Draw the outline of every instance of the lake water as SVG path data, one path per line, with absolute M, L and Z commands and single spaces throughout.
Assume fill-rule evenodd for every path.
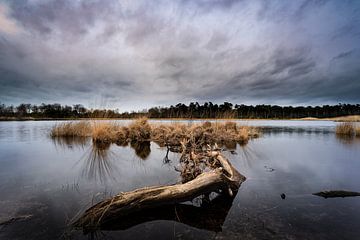
M 224 154 L 247 179 L 240 188 L 236 197 L 214 221 L 214 226 L 210 225 L 199 226 L 200 212 L 194 210 L 193 223 L 188 219 L 183 221 L 157 220 L 146 222 L 124 230 L 101 231 L 92 237 L 103 239 L 305 239 L 360 239 L 360 197 L 325 199 L 311 194 L 325 190 L 348 190 L 360 192 L 360 140 L 337 139 L 334 133 L 336 123 L 328 121 L 239 121 L 243 124 L 263 127 L 263 136 L 253 140 L 244 147 L 236 146 L 235 155 L 226 150 Z M 28 121 L 24 122 L 0 122 L 0 222 L 21 216 L 18 220 L 6 225 L 0 226 L 0 239 L 89 239 L 80 231 L 71 230 L 66 224 L 93 204 L 118 193 L 144 186 L 176 183 L 180 180 L 179 173 L 173 169 L 178 163 L 178 155 L 174 153 L 169 154 L 170 163 L 163 162 L 167 150 L 153 143 L 137 146 L 123 146 L 111 145 L 105 150 L 93 149 L 91 141 L 54 141 L 47 135 L 56 121 Z M 286 197 L 281 199 L 283 192 Z

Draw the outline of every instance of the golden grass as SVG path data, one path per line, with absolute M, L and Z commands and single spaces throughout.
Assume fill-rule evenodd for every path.
M 119 130 L 119 126 L 115 123 L 111 122 L 95 121 L 92 125 L 92 137 L 93 141 L 97 142 L 101 142 L 108 143 L 116 141 L 117 137 L 117 133 Z
M 111 143 L 116 143 L 122 145 L 136 141 L 140 142 L 147 141 L 153 141 L 161 146 L 170 145 L 175 145 L 179 146 L 185 142 L 190 146 L 202 146 L 207 144 L 234 145 L 229 143 L 231 142 L 242 144 L 246 144 L 251 138 L 255 138 L 259 136 L 259 132 L 257 128 L 248 126 L 240 126 L 233 122 L 207 122 L 195 124 L 174 123 L 158 124 L 149 124 L 146 118 L 141 118 L 134 121 L 127 126 L 121 126 L 115 122 L 102 121 L 86 122 L 70 122 L 54 126 L 51 132 L 51 137 L 65 137 L 67 136 L 92 137 L 94 142 Z
M 213 123 L 209 122 L 205 122 L 201 124 L 194 124 L 189 126 L 185 124 L 181 124 L 177 123 L 173 124 L 164 124 L 152 126 L 152 132 L 151 139 L 156 142 L 161 146 L 166 144 L 173 145 L 177 145 L 184 140 L 190 144 L 196 145 L 213 144 L 215 143 L 220 144 L 232 142 L 237 142 L 242 144 L 247 143 L 250 138 L 254 138 L 259 136 L 259 132 L 257 128 L 246 126 L 239 126 L 234 122 L 227 122 L 223 123 L 217 122 Z
M 337 135 L 354 136 L 356 134 L 355 131 L 356 128 L 354 124 L 353 123 L 345 122 L 346 123 L 341 123 L 336 126 L 336 133 Z
M 355 127 L 355 135 L 358 137 L 360 137 L 360 126 L 356 126 L 358 127 Z
M 68 122 L 57 124 L 52 128 L 51 133 L 50 132 L 51 137 L 86 137 L 91 136 L 91 126 L 89 122 L 87 121 L 80 121 L 76 122 Z

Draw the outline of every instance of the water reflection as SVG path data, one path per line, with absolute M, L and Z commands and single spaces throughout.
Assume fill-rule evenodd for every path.
M 267 126 L 263 127 L 260 127 L 262 133 L 270 135 L 275 134 L 273 135 L 287 133 L 291 134 L 295 134 L 299 135 L 304 134 L 325 134 L 325 135 L 334 133 L 334 128 L 327 127 L 305 127 L 307 128 L 301 127 L 291 127 L 283 126 L 285 127 L 279 126 Z
M 93 142 L 91 147 L 83 160 L 82 159 L 83 164 L 82 169 L 82 176 L 87 177 L 85 178 L 96 180 L 94 181 L 99 181 L 103 183 L 110 179 L 116 180 L 116 176 L 115 172 L 118 172 L 117 166 L 113 162 L 114 159 L 116 159 L 116 155 L 110 150 L 110 143 L 103 143 Z
M 90 144 L 90 139 L 89 138 L 79 137 L 55 137 L 51 138 L 52 141 L 55 146 L 55 147 L 59 147 L 63 149 L 68 149 L 81 148 L 83 149 Z
M 150 154 L 151 150 L 150 145 L 151 147 L 150 141 L 134 141 L 130 143 L 131 149 L 132 147 L 135 151 L 135 154 L 140 158 L 144 160 L 146 160 Z
M 83 162 L 82 172 L 82 176 L 83 176 L 89 179 L 99 180 L 100 182 L 104 182 L 108 179 L 112 179 L 115 180 L 114 171 L 117 171 L 116 165 L 112 163 L 117 157 L 115 153 L 110 150 L 111 143 L 105 142 L 100 142 L 92 141 L 92 143 L 85 154 L 85 156 L 78 162 Z M 55 138 L 51 138 L 53 143 L 55 147 L 59 147 L 65 149 L 69 149 L 80 148 L 84 149 L 89 146 L 91 140 L 90 138 L 74 137 L 57 137 Z M 135 150 L 136 156 L 143 160 L 147 159 L 151 152 L 151 143 L 148 141 L 138 142 L 140 141 L 134 141 L 130 143 L 130 147 Z M 116 142 L 117 146 L 125 147 L 129 146 L 129 142 L 123 141 L 125 142 Z
M 232 198 L 225 194 L 219 194 L 211 200 L 206 200 L 203 198 L 199 206 L 192 205 L 184 203 L 167 205 L 146 209 L 129 214 L 125 216 L 120 216 L 116 218 L 113 218 L 102 225 L 96 230 L 105 230 L 109 231 L 120 230 L 124 230 L 143 223 L 159 220 L 167 220 L 179 222 L 195 228 L 216 232 L 222 232 L 222 227 L 231 208 L 235 195 Z
M 349 146 L 355 146 L 360 144 L 360 137 L 356 136 L 351 136 L 343 134 L 335 134 L 335 136 L 338 142 L 340 142 L 342 144 Z
M 199 230 L 194 227 L 207 228 L 200 225 L 203 207 L 189 206 L 169 206 L 163 209 L 156 209 L 154 215 L 149 213 L 143 222 L 150 221 L 150 224 L 140 224 L 125 231 L 105 232 L 114 239 L 132 239 L 136 238 L 159 239 L 163 238 L 200 239 L 218 238 L 229 239 L 359 239 L 360 203 L 358 198 L 323 199 L 310 194 L 331 189 L 341 189 L 359 191 L 360 147 L 360 138 L 337 137 L 334 130 L 336 123 L 325 122 L 263 121 L 265 128 L 263 137 L 250 142 L 245 148 L 237 146 L 237 155 L 223 152 L 248 179 L 242 186 L 230 210 L 222 226 L 220 217 L 208 215 L 207 220 L 218 221 L 223 231 L 215 236 L 210 232 Z M 0 122 L 0 179 L 2 183 L 0 187 L 1 217 L 7 219 L 14 215 L 31 214 L 35 217 L 23 222 L 17 222 L 0 230 L 0 239 L 58 239 L 67 223 L 67 216 L 71 217 L 81 209 L 86 209 L 96 196 L 94 203 L 113 193 L 132 190 L 144 186 L 175 183 L 179 180 L 174 168 L 177 160 L 168 156 L 172 161 L 165 165 L 162 161 L 166 153 L 166 148 L 160 149 L 152 145 L 152 150 L 146 161 L 139 160 L 134 164 L 134 149 L 118 147 L 114 145 L 93 148 L 91 139 L 49 139 L 48 133 L 55 122 Z M 86 177 L 92 176 L 89 166 L 85 164 L 88 156 L 93 162 L 108 158 L 105 169 L 109 169 L 110 173 L 102 172 L 118 178 L 115 182 L 108 181 L 104 184 L 94 184 L 86 179 L 78 181 L 83 170 Z M 63 191 L 62 186 L 79 182 L 79 191 Z M 77 232 L 73 239 L 88 239 Z M 124 226 L 116 227 L 114 222 L 113 230 L 124 229 Z M 94 169 L 99 169 L 98 163 L 91 163 Z M 207 227 L 213 231 L 219 231 L 219 227 Z M 130 144 L 118 142 L 117 146 L 127 146 Z M 280 193 L 286 193 L 286 199 L 281 199 Z M 60 152 L 53 145 L 66 149 Z M 142 216 L 131 217 L 139 222 Z M 191 209 L 188 215 L 181 209 Z M 151 221 L 152 220 L 170 219 L 170 221 Z M 165 217 L 161 217 L 160 211 L 165 211 Z M 176 224 L 178 220 L 189 225 Z M 121 174 L 114 172 L 117 166 Z M 26 211 L 21 208 L 30 204 Z M 258 122 L 251 121 L 252 126 Z M 175 208 L 178 216 L 174 215 Z M 211 222 L 204 225 L 211 226 Z

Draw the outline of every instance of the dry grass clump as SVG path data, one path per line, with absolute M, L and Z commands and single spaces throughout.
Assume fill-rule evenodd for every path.
M 202 146 L 209 144 L 211 145 L 216 143 L 221 145 L 232 146 L 237 143 L 242 144 L 246 144 L 248 140 L 259 136 L 258 129 L 250 126 L 239 126 L 234 122 L 212 122 L 206 122 L 198 124 L 184 124 L 180 123 L 160 124 L 156 124 L 150 125 L 146 118 L 141 118 L 134 121 L 127 126 L 121 126 L 114 122 L 100 121 L 96 121 L 91 124 L 88 122 L 73 122 L 57 125 L 52 129 L 51 136 L 69 136 L 92 137 L 93 141 L 99 143 L 116 143 L 123 146 L 135 141 L 141 142 L 148 141 L 153 141 L 157 143 L 161 146 L 181 146 L 185 141 L 188 148 L 192 148 Z
M 91 132 L 92 132 L 90 123 L 86 121 L 81 121 L 77 122 L 69 122 L 57 124 L 52 128 L 50 135 L 52 137 L 87 137 L 91 136 Z
M 195 124 L 188 126 L 184 124 L 163 124 L 152 127 L 152 132 L 151 139 L 156 142 L 161 146 L 168 145 L 181 145 L 181 143 L 185 141 L 188 146 L 201 146 L 209 144 L 218 144 L 232 146 L 237 143 L 246 144 L 250 138 L 254 138 L 259 136 L 259 132 L 256 128 L 247 126 L 239 126 L 234 122 L 218 123 L 205 122 L 201 124 Z
M 355 128 L 355 135 L 358 137 L 360 137 L 360 126 L 356 127 Z
M 92 126 L 92 135 L 91 135 L 94 142 L 98 142 L 108 143 L 115 142 L 117 139 L 118 134 L 116 133 L 118 132 L 120 128 L 116 123 L 108 122 L 96 121 L 98 122 L 94 122 Z
M 151 127 L 146 118 L 142 117 L 144 118 L 141 118 L 137 119 L 130 124 L 128 128 L 128 138 L 132 141 L 148 141 L 150 140 L 151 132 Z
M 342 123 L 337 125 L 336 128 L 336 133 L 337 135 L 354 136 L 356 134 L 355 131 L 356 128 L 355 128 L 354 124 L 347 122 L 346 123 Z

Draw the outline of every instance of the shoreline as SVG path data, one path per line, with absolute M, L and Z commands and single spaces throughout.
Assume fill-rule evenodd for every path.
M 216 120 L 223 121 L 323 121 L 346 122 L 360 122 L 360 115 L 348 115 L 350 116 L 345 116 L 330 118 L 315 118 L 311 117 L 301 118 L 247 118 L 149 118 L 149 120 L 170 121 L 218 121 Z M 66 121 L 89 120 L 133 120 L 137 118 L 40 118 L 26 117 L 22 118 L 10 117 L 0 117 L 0 121 Z

